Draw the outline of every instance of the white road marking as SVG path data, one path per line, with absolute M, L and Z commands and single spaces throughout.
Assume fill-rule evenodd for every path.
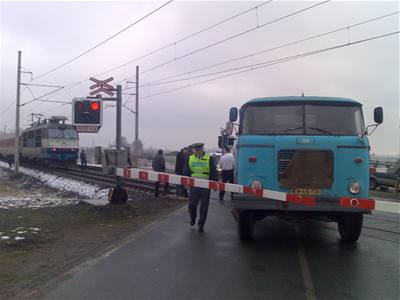
M 309 265 L 304 247 L 302 243 L 301 242 L 299 237 L 297 237 L 297 250 L 298 258 L 301 270 L 303 280 L 303 284 L 305 289 L 305 296 L 307 300 L 316 300 L 316 294 L 311 274 Z M 297 226 L 296 227 L 296 234 L 299 235 L 299 230 Z
M 376 200 L 375 203 L 375 211 L 388 212 L 400 214 L 400 203 Z

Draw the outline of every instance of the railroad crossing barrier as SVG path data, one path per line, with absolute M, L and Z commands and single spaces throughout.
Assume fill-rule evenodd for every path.
M 117 168 L 116 173 L 117 175 L 125 178 L 136 179 L 147 181 L 151 181 L 163 183 L 182 185 L 186 187 L 197 187 L 249 195 L 260 198 L 264 198 L 311 207 L 316 205 L 316 200 L 318 197 L 293 194 L 271 190 L 254 188 L 236 184 L 226 183 L 177 175 L 166 173 L 133 168 Z M 371 210 L 375 209 L 375 201 L 372 199 L 362 199 L 351 197 L 340 197 L 338 202 L 339 206 L 345 207 L 356 208 L 366 210 Z

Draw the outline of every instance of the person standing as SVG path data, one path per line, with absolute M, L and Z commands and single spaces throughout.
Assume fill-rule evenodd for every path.
M 83 148 L 80 154 L 81 169 L 84 170 L 86 168 L 87 164 L 87 157 L 85 152 Z
M 175 173 L 175 174 L 179 175 L 183 175 L 183 171 L 187 154 L 188 149 L 185 147 L 178 152 L 176 156 Z M 177 196 L 181 196 L 182 195 L 186 197 L 188 197 L 188 195 L 187 191 L 183 185 L 177 184 L 176 187 L 176 192 Z
M 10 169 L 11 169 L 14 163 L 14 159 L 13 155 L 8 155 L 7 157 L 7 161 Z
M 194 154 L 190 155 L 189 159 L 184 169 L 184 175 L 196 178 L 218 181 L 218 176 L 215 163 L 213 157 L 205 153 L 203 143 L 193 144 Z M 194 226 L 196 222 L 197 212 L 197 207 L 200 201 L 200 216 L 198 222 L 198 232 L 204 232 L 204 226 L 207 218 L 210 194 L 210 189 L 195 187 L 190 187 L 189 200 L 188 208 L 190 216 L 190 225 Z
M 222 182 L 227 183 L 234 183 L 234 175 L 235 159 L 229 148 L 225 148 L 224 155 L 222 155 L 219 161 L 219 166 L 221 167 L 222 171 Z M 219 197 L 220 201 L 222 201 L 224 197 L 225 193 L 222 189 L 219 193 Z
M 154 171 L 161 172 L 165 172 L 166 168 L 166 164 L 165 159 L 163 155 L 163 151 L 164 150 L 160 149 L 153 159 L 152 162 L 152 167 Z M 155 188 L 154 193 L 155 191 L 155 197 L 158 197 L 159 195 L 159 190 L 160 182 L 158 181 L 156 182 L 155 183 Z M 163 193 L 164 197 L 167 193 L 168 189 L 169 186 L 168 183 L 165 183 L 164 185 L 164 189 Z

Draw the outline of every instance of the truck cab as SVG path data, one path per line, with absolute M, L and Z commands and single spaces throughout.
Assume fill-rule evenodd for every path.
M 248 238 L 252 236 L 255 222 L 267 216 L 276 216 L 292 220 L 311 218 L 324 219 L 338 223 L 340 235 L 344 240 L 356 241 L 361 233 L 363 214 L 370 213 L 373 207 L 373 201 L 369 197 L 369 143 L 362 110 L 362 103 L 346 98 L 290 96 L 252 99 L 244 104 L 239 111 L 233 107 L 230 112 L 230 121 L 235 122 L 239 114 L 235 178 L 235 183 L 254 188 L 315 198 L 315 206 L 303 205 L 243 194 L 235 195 L 233 202 L 237 218 L 240 238 Z M 383 117 L 382 108 L 375 108 L 375 120 L 378 124 L 382 123 Z M 344 205 L 344 202 L 349 202 L 355 205 Z M 358 205 L 361 203 L 370 203 L 370 205 Z

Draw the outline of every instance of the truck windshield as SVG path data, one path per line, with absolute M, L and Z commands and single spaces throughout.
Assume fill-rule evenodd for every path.
M 306 104 L 304 105 L 267 105 L 263 106 L 257 105 L 250 105 L 245 109 L 241 126 L 241 134 L 270 134 L 274 135 L 278 134 L 303 135 L 357 135 L 363 133 L 363 120 L 360 106 L 315 105 Z

